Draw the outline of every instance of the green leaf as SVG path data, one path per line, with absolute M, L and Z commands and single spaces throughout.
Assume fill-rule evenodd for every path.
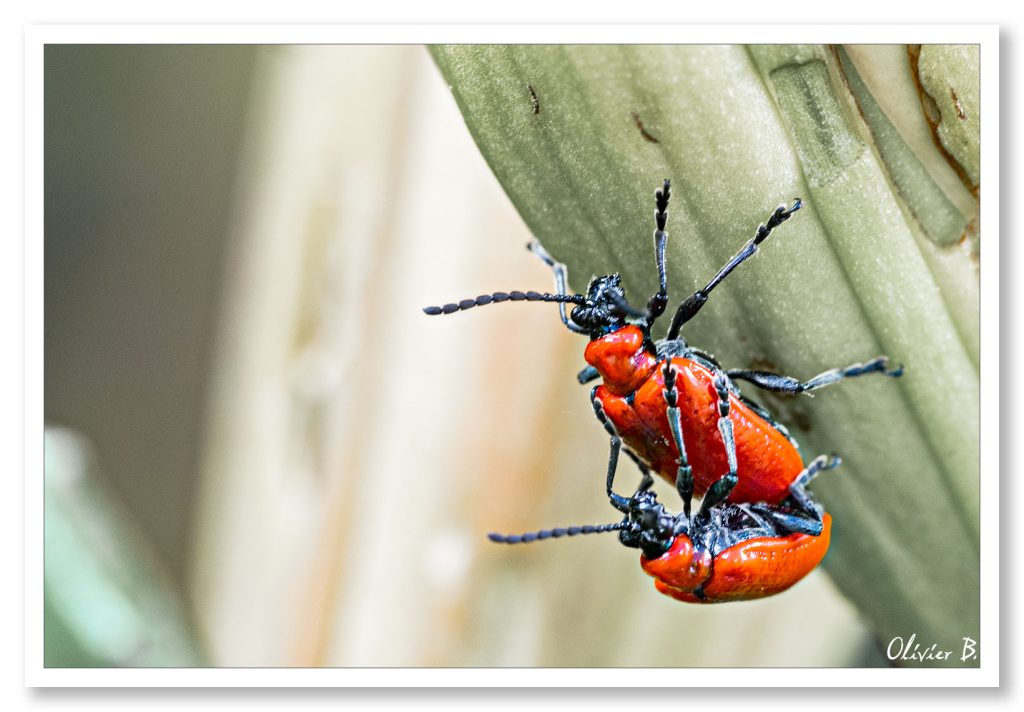
M 900 197 L 916 221 L 908 221 L 923 256 L 928 263 L 965 348 L 977 367 L 980 359 L 978 335 L 979 325 L 977 265 L 974 260 L 963 259 L 963 249 L 950 249 L 970 238 L 966 248 L 977 254 L 976 222 L 978 215 L 978 201 L 960 179 L 958 168 L 949 162 L 949 155 L 940 149 L 921 110 L 918 83 L 913 73 L 906 46 L 880 46 L 840 48 L 837 52 L 846 81 L 875 142 L 881 160 Z M 858 65 L 874 81 L 870 89 L 858 69 Z
M 689 342 L 713 352 L 727 367 L 768 366 L 801 379 L 883 353 L 907 367 L 902 380 L 869 377 L 821 391 L 815 398 L 782 399 L 744 389 L 790 424 L 808 457 L 825 451 L 842 454 L 845 466 L 814 483 L 836 522 L 826 568 L 883 641 L 915 633 L 919 642 L 959 651 L 964 636 L 978 640 L 979 376 L 977 362 L 977 280 L 971 253 L 957 245 L 943 248 L 926 238 L 902 192 L 929 194 L 924 171 L 893 179 L 829 49 L 812 46 L 446 46 L 431 49 L 479 148 L 532 232 L 569 268 L 573 289 L 583 290 L 590 275 L 619 271 L 635 303 L 653 293 L 657 284 L 653 255 L 653 192 L 665 177 L 673 180 L 668 257 L 671 300 L 677 303 L 712 276 L 778 205 L 802 196 L 807 206 L 770 237 L 757 257 L 724 282 L 684 334 Z M 962 664 L 957 659 L 924 664 Z
M 71 431 L 50 426 L 45 432 L 44 603 L 44 666 L 49 667 L 180 667 L 204 665 L 194 630 L 190 625 L 180 595 L 171 584 L 166 571 L 136 525 L 94 475 L 87 441 Z

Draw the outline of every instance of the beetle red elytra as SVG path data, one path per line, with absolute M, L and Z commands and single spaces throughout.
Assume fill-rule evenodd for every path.
M 843 368 L 828 370 L 806 381 L 765 371 L 722 368 L 710 354 L 687 344 L 681 335 L 682 327 L 697 315 L 715 288 L 737 267 L 757 252 L 760 244 L 803 206 L 797 198 L 789 208 L 781 204 L 748 242 L 707 283 L 678 305 L 665 338 L 655 343 L 650 330 L 669 304 L 665 259 L 670 181 L 655 193 L 655 253 L 659 287 L 642 311 L 630 305 L 617 273 L 592 278 L 585 294 L 567 293 L 567 267 L 553 259 L 535 239 L 527 247 L 554 271 L 556 293 L 498 292 L 423 310 L 429 315 L 448 314 L 490 304 L 509 301 L 558 302 L 561 320 L 568 330 L 590 337 L 584 356 L 589 365 L 577 377 L 582 384 L 601 378 L 590 394 L 595 413 L 611 438 L 607 478 L 609 491 L 622 445 L 646 478 L 650 470 L 676 486 L 688 516 L 692 495 L 705 495 L 713 486 L 726 493 L 721 499 L 733 503 L 785 504 L 820 518 L 823 512 L 806 487 L 821 467 L 805 467 L 797 443 L 769 413 L 742 395 L 734 383 L 742 380 L 764 390 L 792 394 L 805 393 L 871 372 L 899 378 L 903 366 L 889 371 L 886 355 Z

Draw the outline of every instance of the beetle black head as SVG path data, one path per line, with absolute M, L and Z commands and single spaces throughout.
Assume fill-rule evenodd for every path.
M 589 284 L 585 301 L 572 309 L 570 319 L 593 338 L 598 338 L 602 335 L 623 327 L 629 318 L 644 318 L 646 314 L 633 308 L 627 301 L 619 273 L 607 275 L 593 278 Z
M 670 548 L 677 535 L 687 533 L 689 521 L 685 516 L 670 514 L 657 499 L 655 493 L 646 489 L 640 489 L 630 497 L 624 519 L 625 527 L 619 533 L 619 541 L 627 547 L 640 549 L 648 559 L 658 558 Z

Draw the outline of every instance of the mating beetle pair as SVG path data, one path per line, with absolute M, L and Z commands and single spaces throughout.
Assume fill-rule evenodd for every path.
M 535 241 L 528 247 L 555 272 L 556 293 L 499 292 L 423 310 L 434 316 L 505 301 L 557 301 L 564 326 L 591 338 L 584 355 L 589 366 L 579 373 L 580 382 L 603 381 L 590 392 L 595 414 L 611 438 L 605 490 L 613 506 L 626 515 L 622 523 L 589 529 L 619 530 L 621 542 L 644 551 L 643 565 L 663 593 L 688 601 L 734 600 L 767 596 L 789 587 L 815 567 L 827 550 L 830 519 L 806 488 L 817 472 L 838 465 L 838 458 L 819 457 L 805 467 L 797 443 L 767 412 L 741 395 L 734 382 L 742 380 L 769 391 L 798 394 L 873 372 L 898 378 L 903 368 L 889 371 L 887 357 L 825 372 L 807 381 L 763 371 L 723 369 L 710 354 L 686 344 L 680 329 L 700 311 L 714 289 L 778 227 L 802 207 L 799 198 L 791 207 L 779 206 L 737 254 L 728 261 L 708 283 L 679 304 L 665 339 L 653 342 L 650 329 L 669 304 L 665 259 L 670 182 L 656 193 L 654 241 L 659 288 L 642 311 L 629 305 L 618 273 L 592 278 L 586 294 L 567 294 L 566 270 Z M 623 444 L 643 475 L 637 491 L 628 499 L 614 493 L 613 484 Z M 652 471 L 675 485 L 682 500 L 683 512 L 672 518 L 649 492 Z M 703 496 L 700 512 L 691 517 L 692 496 Z M 491 537 L 511 544 L 529 537 Z M 540 534 L 591 532 L 547 529 Z M 775 571 L 764 568 L 770 559 Z

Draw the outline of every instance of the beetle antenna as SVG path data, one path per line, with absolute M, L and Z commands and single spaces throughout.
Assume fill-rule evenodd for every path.
M 481 295 L 473 299 L 466 299 L 456 303 L 451 303 L 440 306 L 430 306 L 422 309 L 428 315 L 450 314 L 459 311 L 464 311 L 477 306 L 484 306 L 488 304 L 510 301 L 556 302 L 577 304 L 577 305 L 585 303 L 585 296 L 580 294 L 564 295 L 547 293 L 513 291 L 508 293 L 498 292 L 486 295 Z
M 490 532 L 487 537 L 494 543 L 514 544 L 527 543 L 553 538 L 591 534 L 620 530 L 630 525 L 626 522 L 618 522 L 610 524 L 573 526 L 565 528 L 546 529 L 519 535 L 504 535 Z

